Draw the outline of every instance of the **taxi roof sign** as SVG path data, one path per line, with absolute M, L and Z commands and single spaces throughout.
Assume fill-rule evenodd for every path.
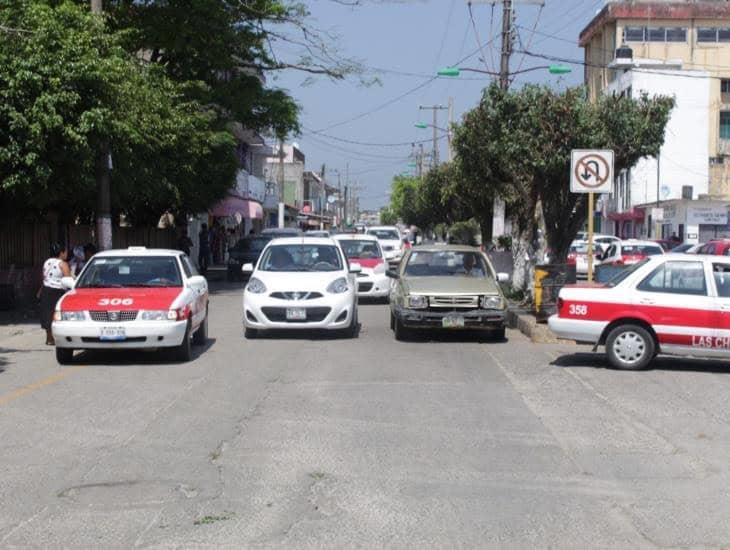
M 590 150 L 578 149 L 571 152 L 570 189 L 572 193 L 608 193 L 612 192 L 614 175 L 614 152 L 610 150 Z

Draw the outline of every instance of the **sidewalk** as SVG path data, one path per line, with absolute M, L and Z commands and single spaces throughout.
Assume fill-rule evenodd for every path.
M 0 346 L 5 339 L 12 337 L 33 332 L 41 333 L 42 329 L 40 327 L 37 305 L 33 304 L 32 306 L 28 307 L 5 311 L 0 311 Z

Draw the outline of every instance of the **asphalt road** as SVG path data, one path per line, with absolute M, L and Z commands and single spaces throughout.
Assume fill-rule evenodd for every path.
M 591 547 L 720 546 L 730 544 L 730 407 L 730 364 L 661 358 L 653 371 L 629 373 L 606 370 L 600 357 L 579 346 L 538 346 L 512 331 L 507 342 L 487 343 L 460 336 L 396 344 L 389 330 L 386 305 L 363 305 L 360 311 L 362 330 L 357 340 L 320 339 L 307 335 L 245 341 L 240 333 L 240 291 L 229 288 L 212 296 L 210 343 L 190 364 L 170 364 L 154 353 L 88 355 L 78 366 L 58 368 L 38 329 L 0 338 L 0 547 L 68 548 L 171 547 L 398 548 L 450 547 Z

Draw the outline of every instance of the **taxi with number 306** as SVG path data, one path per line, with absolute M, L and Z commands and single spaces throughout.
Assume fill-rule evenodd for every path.
M 198 274 L 187 256 L 180 251 L 132 247 L 125 250 L 112 250 L 99 253 L 90 260 L 77 279 L 63 278 L 63 285 L 69 290 L 57 304 L 52 327 L 58 363 L 65 364 L 72 362 L 74 350 L 93 349 L 168 348 L 179 361 L 188 361 L 191 357 L 191 343 L 202 344 L 207 340 L 208 288 L 206 279 Z
M 600 345 L 604 345 L 609 363 L 618 369 L 635 370 L 646 368 L 657 354 L 705 357 L 730 358 L 730 258 L 718 256 L 701 256 L 681 254 L 668 254 L 648 257 L 622 271 L 606 284 L 587 284 L 569 285 L 561 289 L 558 300 L 558 312 L 549 319 L 550 329 L 560 337 L 594 344 L 594 351 Z

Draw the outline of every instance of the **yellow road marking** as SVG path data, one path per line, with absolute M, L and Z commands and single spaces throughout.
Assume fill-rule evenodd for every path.
M 85 366 L 79 366 L 67 368 L 53 375 L 17 389 L 7 394 L 0 396 L 0 406 L 4 405 L 34 391 L 53 384 L 60 381 L 81 369 L 85 368 Z

